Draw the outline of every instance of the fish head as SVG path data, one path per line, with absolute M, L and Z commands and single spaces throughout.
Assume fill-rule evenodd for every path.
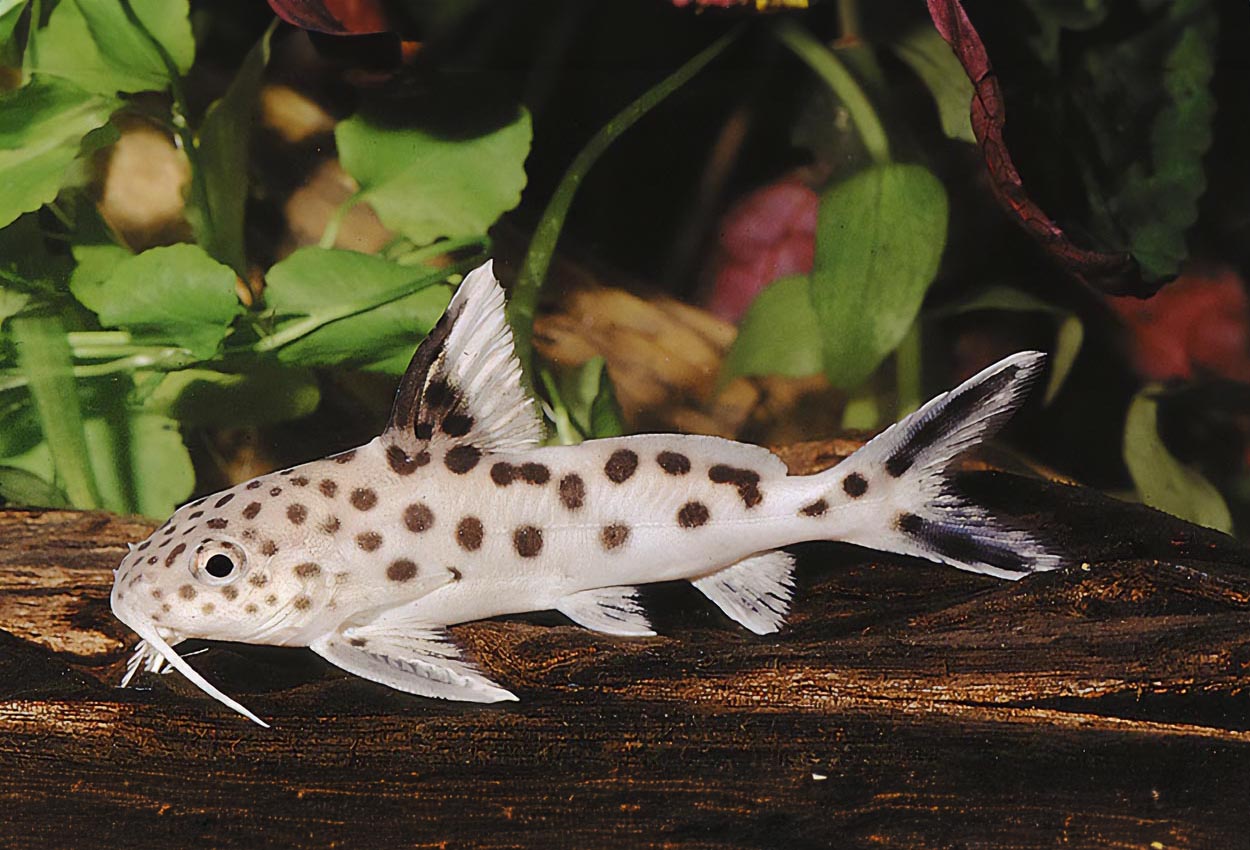
M 207 683 L 174 652 L 173 646 L 190 638 L 297 646 L 332 627 L 334 587 L 328 575 L 339 558 L 333 535 L 311 533 L 313 500 L 304 496 L 301 487 L 308 477 L 299 468 L 261 477 L 181 507 L 147 539 L 132 547 L 115 571 L 110 603 L 114 614 L 144 640 L 131 667 L 133 671 L 146 654 L 150 664 L 157 653 L 205 691 L 255 720 L 254 716 Z

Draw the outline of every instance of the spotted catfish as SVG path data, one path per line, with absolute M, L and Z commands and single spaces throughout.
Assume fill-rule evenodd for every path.
M 461 656 L 444 631 L 448 625 L 511 613 L 555 609 L 586 628 L 617 636 L 653 635 L 634 593 L 638 584 L 687 579 L 731 618 L 759 635 L 781 627 L 792 594 L 792 557 L 779 548 L 803 540 L 841 540 L 1007 578 L 1056 567 L 1059 560 L 1024 531 L 1005 528 L 945 487 L 944 471 L 955 456 L 997 429 L 1016 408 L 1043 365 L 1044 355 L 1026 351 L 1003 360 L 894 425 L 832 470 L 809 476 L 790 476 L 781 461 L 763 448 L 711 437 L 659 434 L 589 441 L 578 446 L 539 446 L 544 431 L 534 404 L 523 389 L 500 290 L 489 264 L 469 274 L 438 324 L 417 351 L 400 386 L 390 420 L 383 434 L 360 448 L 256 479 L 185 506 L 125 557 L 115 575 L 111 609 L 141 637 L 123 685 L 141 668 L 159 672 L 167 662 L 214 698 L 259 723 L 264 722 L 204 679 L 172 649 L 187 637 L 310 648 L 343 670 L 412 694 L 480 702 L 516 699 Z

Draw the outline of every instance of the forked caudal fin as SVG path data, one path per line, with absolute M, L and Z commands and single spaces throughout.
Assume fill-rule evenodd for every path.
M 1010 579 L 1061 566 L 1061 558 L 1047 550 L 1028 532 L 1004 527 L 982 508 L 949 491 L 946 469 L 958 455 L 994 434 L 1019 407 L 1044 366 L 1045 355 L 1038 352 L 1021 352 L 1006 358 L 931 401 L 879 435 L 839 465 L 817 476 L 826 494 L 812 505 L 839 505 L 841 509 L 828 512 L 830 520 L 840 525 L 835 537 L 872 548 L 934 560 L 964 569 Z

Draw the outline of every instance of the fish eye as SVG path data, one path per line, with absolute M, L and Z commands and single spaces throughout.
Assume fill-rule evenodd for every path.
M 222 553 L 218 553 L 211 556 L 207 561 L 204 568 L 206 573 L 215 578 L 223 579 L 229 576 L 235 570 L 235 565 L 232 559 L 228 556 Z
M 204 583 L 212 585 L 225 585 L 236 581 L 245 571 L 247 563 L 244 551 L 235 544 L 224 541 L 205 541 L 197 547 L 194 558 L 191 563 L 191 570 L 197 579 Z

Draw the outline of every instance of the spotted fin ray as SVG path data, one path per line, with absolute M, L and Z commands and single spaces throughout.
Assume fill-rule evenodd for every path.
M 503 292 L 494 276 L 492 261 L 467 274 L 444 314 L 416 352 L 398 388 L 390 419 L 382 437 L 389 447 L 392 464 L 402 463 L 401 451 L 411 462 L 425 450 L 462 446 L 481 453 L 522 449 L 538 444 L 544 433 L 535 405 L 521 384 L 521 373 L 505 313 Z

